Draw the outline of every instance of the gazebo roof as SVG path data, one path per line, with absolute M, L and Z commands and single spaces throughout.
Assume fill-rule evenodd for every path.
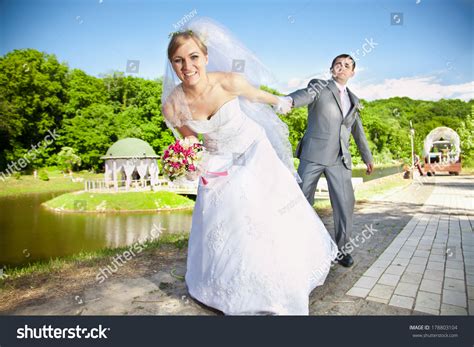
M 134 138 L 126 138 L 120 140 L 116 142 L 107 150 L 106 155 L 101 157 L 101 159 L 105 159 L 134 158 L 158 158 L 158 157 L 153 149 L 147 142 L 140 139 Z

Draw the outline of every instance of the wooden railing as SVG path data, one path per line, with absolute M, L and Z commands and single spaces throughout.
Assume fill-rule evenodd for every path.
M 150 179 L 145 179 L 143 180 L 132 180 L 128 189 L 126 180 L 119 180 L 114 183 L 114 181 L 96 180 L 88 180 L 84 181 L 84 190 L 90 192 L 108 192 L 115 191 L 119 192 L 134 191 L 158 191 L 162 190 L 166 191 L 170 191 L 180 194 L 197 195 L 197 180 L 195 183 L 191 182 L 189 183 L 173 182 L 163 179 L 159 179 L 153 186 Z

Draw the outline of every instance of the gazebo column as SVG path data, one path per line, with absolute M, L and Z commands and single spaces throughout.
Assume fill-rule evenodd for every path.
M 147 161 L 146 159 L 142 159 L 141 161 L 140 159 L 140 163 L 141 164 L 137 165 L 137 171 L 140 177 L 141 182 L 141 186 L 144 188 L 146 187 L 146 183 L 145 179 L 148 172 L 148 168 Z
M 118 191 L 117 174 L 117 164 L 115 158 L 113 161 L 113 179 L 115 190 Z
M 158 168 L 157 164 L 156 159 L 150 159 L 149 171 L 151 184 L 152 187 L 158 184 Z
M 131 184 L 131 182 L 133 173 L 135 169 L 135 164 L 133 161 L 129 160 L 127 160 L 124 165 L 124 169 L 126 177 L 126 189 L 128 192 Z
M 105 172 L 104 177 L 105 185 L 106 189 L 109 185 L 110 181 L 110 177 L 112 173 L 111 171 L 112 171 L 110 167 L 110 160 L 106 160 L 105 163 Z

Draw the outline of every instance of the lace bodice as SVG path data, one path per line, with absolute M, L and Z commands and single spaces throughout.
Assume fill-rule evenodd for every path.
M 216 113 L 208 120 L 187 120 L 186 123 L 191 129 L 197 133 L 203 134 L 204 140 L 204 145 L 209 152 L 214 153 L 243 153 L 254 142 L 265 137 L 265 132 L 257 123 L 245 115 L 240 108 L 238 98 L 235 98 L 222 105 Z

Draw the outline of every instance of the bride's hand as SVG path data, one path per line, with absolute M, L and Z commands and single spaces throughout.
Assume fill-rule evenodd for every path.
M 281 97 L 282 96 L 278 97 L 278 102 L 276 105 L 272 105 L 273 108 L 275 112 L 286 115 L 286 114 L 290 112 L 292 108 L 293 101 L 291 97 L 287 96 Z
M 191 144 L 200 143 L 199 139 L 195 136 L 194 135 L 190 135 L 183 138 L 186 140 Z
M 185 176 L 187 180 L 192 181 L 194 181 L 198 179 L 200 175 L 200 172 L 196 171 L 192 171 L 194 172 L 187 172 Z

